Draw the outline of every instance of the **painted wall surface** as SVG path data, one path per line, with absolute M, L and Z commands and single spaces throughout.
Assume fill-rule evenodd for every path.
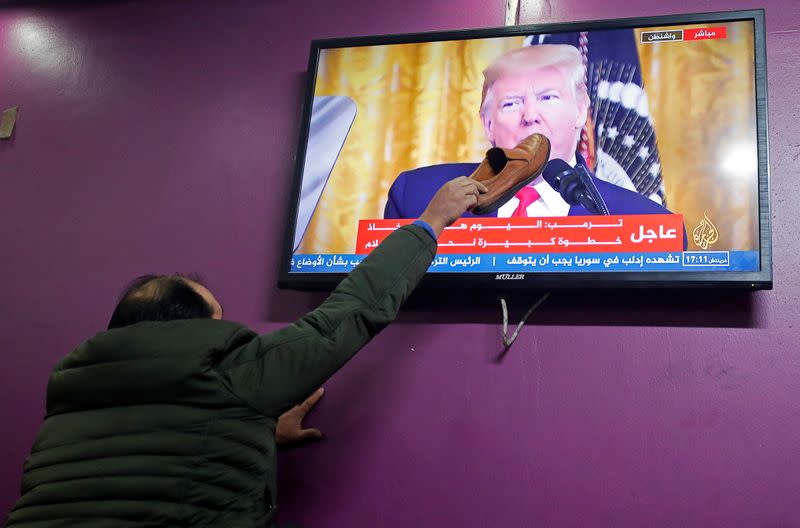
M 308 419 L 327 435 L 323 442 L 282 453 L 280 460 L 281 519 L 311 526 L 560 526 L 629 527 L 652 526 L 800 526 L 800 360 L 799 257 L 796 165 L 800 152 L 796 43 L 800 35 L 800 3 L 770 0 L 758 5 L 739 0 L 692 2 L 543 0 L 522 2 L 521 22 L 548 22 L 760 7 L 767 9 L 770 148 L 774 225 L 775 291 L 752 294 L 649 292 L 618 294 L 559 293 L 543 305 L 506 355 L 500 354 L 499 311 L 490 295 L 417 302 L 326 385 L 326 395 Z M 279 291 L 275 287 L 310 39 L 327 37 L 408 32 L 502 25 L 504 4 L 499 1 L 392 0 L 373 2 L 183 0 L 168 2 L 17 3 L 0 7 L 0 107 L 21 107 L 14 139 L 0 142 L 0 315 L 0 420 L 6 432 L 0 445 L 0 512 L 4 515 L 17 498 L 21 466 L 43 416 L 47 375 L 55 362 L 85 338 L 104 328 L 121 286 L 136 275 L 148 272 L 199 271 L 223 303 L 226 316 L 265 331 L 276 329 L 317 305 L 321 295 Z M 513 304 L 513 320 L 531 299 L 519 298 Z

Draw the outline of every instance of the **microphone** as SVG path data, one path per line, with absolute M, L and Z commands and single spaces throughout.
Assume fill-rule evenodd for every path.
M 600 209 L 591 191 L 575 169 L 561 159 L 551 159 L 547 164 L 542 174 L 543 178 L 552 188 L 556 190 L 569 205 L 581 205 L 591 213 L 597 215 L 605 214 Z

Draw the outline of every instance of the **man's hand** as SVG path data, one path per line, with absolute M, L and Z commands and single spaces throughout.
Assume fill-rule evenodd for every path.
M 428 223 L 434 231 L 437 237 L 441 234 L 444 228 L 450 225 L 467 211 L 477 204 L 479 194 L 488 192 L 486 186 L 479 182 L 463 176 L 449 181 L 438 190 L 419 219 Z
M 276 442 L 280 445 L 287 445 L 299 443 L 322 438 L 322 434 L 320 430 L 316 429 L 302 429 L 302 421 L 311 408 L 317 403 L 324 393 L 324 388 L 319 388 L 303 402 L 279 416 L 276 429 Z

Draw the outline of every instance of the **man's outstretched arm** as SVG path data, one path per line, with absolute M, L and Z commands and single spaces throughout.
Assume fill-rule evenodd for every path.
M 237 349 L 220 367 L 231 390 L 244 401 L 267 415 L 275 416 L 301 401 L 320 386 L 381 330 L 396 318 L 398 310 L 425 274 L 436 254 L 436 241 L 424 226 L 411 224 L 398 229 L 388 237 L 343 280 L 323 304 L 291 325 L 276 332 L 255 337 L 245 331 L 239 336 L 234 336 L 232 346 Z M 487 190 L 483 185 L 463 177 L 448 182 L 436 193 L 420 219 L 429 225 L 435 237 L 476 203 L 478 194 Z M 242 340 L 237 348 L 236 339 Z

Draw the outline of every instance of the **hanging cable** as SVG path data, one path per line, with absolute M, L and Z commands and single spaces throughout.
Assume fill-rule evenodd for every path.
M 530 315 L 549 297 L 550 293 L 548 292 L 542 295 L 528 310 L 521 319 L 512 335 L 509 337 L 507 332 L 508 330 L 508 310 L 505 298 L 501 296 L 500 300 L 502 308 L 503 321 L 502 336 L 503 345 L 506 349 L 511 346 L 519 334 L 522 327 Z

